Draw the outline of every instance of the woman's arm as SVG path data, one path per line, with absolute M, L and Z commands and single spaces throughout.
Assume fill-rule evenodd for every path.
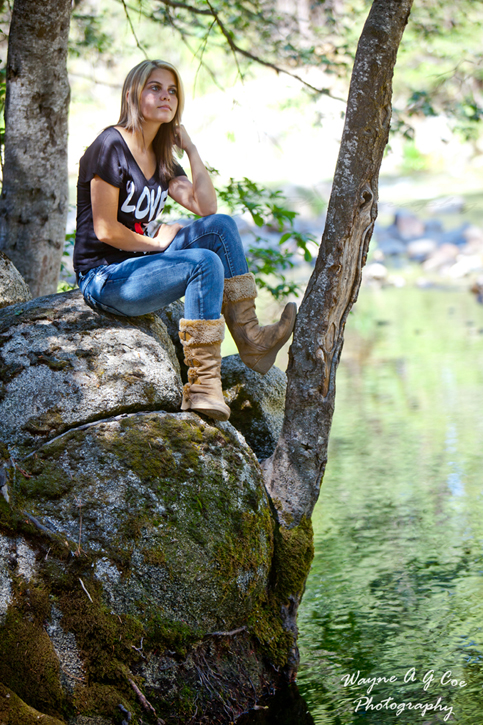
M 178 231 L 183 227 L 179 224 L 162 224 L 153 238 L 141 235 L 131 230 L 117 220 L 119 196 L 119 189 L 104 181 L 98 176 L 94 176 L 90 183 L 91 187 L 91 201 L 93 214 L 94 230 L 98 239 L 102 242 L 125 251 L 164 251 L 173 240 Z
M 216 213 L 217 207 L 216 193 L 207 170 L 204 165 L 195 146 L 191 140 L 185 128 L 181 124 L 177 131 L 177 145 L 184 150 L 189 158 L 193 182 L 192 184 L 185 176 L 176 177 L 169 182 L 169 195 L 188 210 L 200 216 L 206 216 Z

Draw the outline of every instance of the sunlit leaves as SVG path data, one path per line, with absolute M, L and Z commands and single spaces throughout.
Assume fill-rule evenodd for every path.
M 113 40 L 112 36 L 107 32 L 107 25 L 105 16 L 90 14 L 84 14 L 77 12 L 73 12 L 71 22 L 71 29 L 69 39 L 69 51 L 71 55 L 79 57 L 87 52 L 93 52 L 98 55 L 105 55 L 111 47 Z

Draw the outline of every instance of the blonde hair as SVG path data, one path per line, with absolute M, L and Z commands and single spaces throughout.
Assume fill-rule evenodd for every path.
M 149 79 L 152 72 L 157 69 L 164 69 L 170 71 L 174 76 L 176 81 L 178 102 L 176 113 L 172 121 L 161 125 L 153 142 L 153 146 L 160 174 L 165 176 L 168 180 L 174 176 L 174 166 L 173 149 L 176 144 L 174 132 L 176 127 L 180 124 L 184 107 L 185 96 L 182 81 L 178 70 L 171 64 L 162 60 L 145 60 L 140 63 L 129 72 L 124 82 L 122 92 L 121 110 L 118 125 L 132 132 L 142 132 L 142 125 L 143 119 L 140 109 L 141 94 Z

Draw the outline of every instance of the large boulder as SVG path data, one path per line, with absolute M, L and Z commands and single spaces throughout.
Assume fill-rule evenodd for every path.
M 255 648 L 254 634 L 270 646 L 286 639 L 266 599 L 274 545 L 274 524 L 257 460 L 238 432 L 228 423 L 209 424 L 192 413 L 151 412 L 124 415 L 71 430 L 44 444 L 18 464 L 5 468 L 7 480 L 0 505 L 0 682 L 30 707 L 62 720 L 74 705 L 80 717 L 71 721 L 78 725 L 91 713 L 113 723 L 119 706 L 132 713 L 140 711 L 136 687 L 163 718 L 180 712 L 180 697 L 188 719 L 204 700 L 204 712 L 221 707 L 220 687 L 244 708 L 256 692 L 261 692 L 269 671 Z M 209 680 L 214 667 L 226 680 L 213 694 Z
M 163 323 L 154 314 L 132 319 L 99 315 L 86 306 L 80 291 L 39 298 L 25 304 L 10 306 L 0 311 L 0 439 L 14 457 L 23 455 L 50 439 L 78 425 L 124 412 L 162 409 L 170 411 L 179 410 L 182 388 L 178 361 L 170 338 Z
M 273 367 L 266 375 L 262 375 L 250 369 L 243 363 L 238 355 L 231 355 L 222 359 L 222 381 L 224 393 L 231 410 L 230 421 L 244 436 L 249 445 L 256 454 L 259 460 L 263 460 L 272 455 L 281 432 L 284 413 L 286 385 L 286 374 L 277 367 Z
M 154 412 L 125 415 L 70 431 L 37 449 L 35 454 L 24 459 L 25 475 L 18 473 L 16 486 L 8 493 L 13 506 L 68 543 L 70 550 L 91 558 L 94 576 L 103 585 L 103 601 L 118 614 L 130 614 L 147 621 L 153 612 L 161 612 L 172 620 L 207 629 L 230 628 L 246 618 L 266 585 L 271 555 L 272 525 L 260 470 L 252 453 L 236 430 L 228 424 L 213 426 L 191 413 L 174 414 Z
M 0 252 L 0 309 L 10 305 L 24 302 L 33 299 L 29 287 L 10 259 L 2 252 Z
M 0 312 L 0 717 L 10 725 L 27 725 L 41 720 L 49 725 L 113 725 L 132 722 L 200 723 L 233 721 L 280 680 L 284 667 L 291 668 L 296 658 L 293 602 L 300 598 L 312 556 L 312 531 L 308 520 L 289 530 L 276 525 L 259 464 L 241 434 L 229 423 L 211 423 L 192 413 L 178 413 L 182 387 L 176 355 L 164 323 L 154 315 L 133 319 L 100 315 L 88 309 L 77 291 L 8 307 Z M 266 439 L 275 442 L 281 422 L 285 378 L 276 368 L 264 377 L 247 369 L 238 359 L 224 361 L 225 381 L 233 406 L 233 416 L 262 457 L 271 453 Z

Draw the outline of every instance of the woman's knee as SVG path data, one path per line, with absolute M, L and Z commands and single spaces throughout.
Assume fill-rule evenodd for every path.
M 217 213 L 204 218 L 204 221 L 208 230 L 220 233 L 227 232 L 231 235 L 238 234 L 238 229 L 236 223 L 232 217 L 226 214 L 219 214 Z
M 201 270 L 203 273 L 208 275 L 214 282 L 218 281 L 223 284 L 224 276 L 224 269 L 223 264 L 219 256 L 214 252 L 208 249 L 196 249 L 198 259 L 197 264 L 197 268 Z

